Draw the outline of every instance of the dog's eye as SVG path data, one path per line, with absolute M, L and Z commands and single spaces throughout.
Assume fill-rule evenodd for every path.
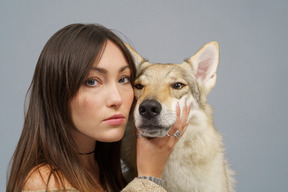
M 182 83 L 176 83 L 172 85 L 173 90 L 174 89 L 178 89 L 177 90 L 181 89 L 186 85 Z
M 136 83 L 135 88 L 139 90 L 143 89 L 144 86 L 141 84 L 137 84 Z

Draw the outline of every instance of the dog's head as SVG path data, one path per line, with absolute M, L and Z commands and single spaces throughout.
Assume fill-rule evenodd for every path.
M 176 103 L 180 103 L 180 108 L 182 109 L 186 101 L 188 106 L 192 102 L 192 106 L 189 118 L 191 124 L 191 120 L 199 111 L 204 110 L 208 93 L 215 86 L 216 80 L 216 72 L 219 60 L 219 48 L 217 42 L 210 42 L 202 47 L 195 55 L 185 61 L 181 64 L 163 64 L 151 63 L 141 57 L 134 49 L 127 45 L 134 57 L 137 69 L 137 74 L 134 86 L 135 97 L 137 101 L 134 112 L 135 124 L 141 134 L 147 137 L 162 137 L 166 135 L 176 121 Z

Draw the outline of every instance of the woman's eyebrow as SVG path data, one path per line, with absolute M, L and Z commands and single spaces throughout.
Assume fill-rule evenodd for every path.
M 108 73 L 107 69 L 96 67 L 92 67 L 92 70 L 95 71 L 96 71 L 103 74 L 107 74 Z
M 107 74 L 108 72 L 108 70 L 103 68 L 96 67 L 92 67 L 92 70 L 96 71 L 103 74 Z M 128 65 L 124 66 L 119 69 L 119 72 L 122 72 L 128 68 L 129 69 L 130 69 Z
M 122 72 L 128 68 L 129 69 L 131 68 L 127 65 L 122 67 L 121 67 L 119 71 L 120 72 Z

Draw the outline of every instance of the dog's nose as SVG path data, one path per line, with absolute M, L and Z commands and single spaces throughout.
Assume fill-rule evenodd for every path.
M 162 109 L 161 104 L 155 100 L 146 100 L 142 102 L 139 107 L 139 112 L 141 116 L 147 119 L 151 119 L 160 114 L 160 113 Z

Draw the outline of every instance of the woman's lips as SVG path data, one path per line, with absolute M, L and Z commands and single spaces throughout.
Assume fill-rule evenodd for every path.
M 124 116 L 120 114 L 115 114 L 117 115 L 114 115 L 104 120 L 104 122 L 108 123 L 110 125 L 120 125 L 125 121 L 125 117 Z

